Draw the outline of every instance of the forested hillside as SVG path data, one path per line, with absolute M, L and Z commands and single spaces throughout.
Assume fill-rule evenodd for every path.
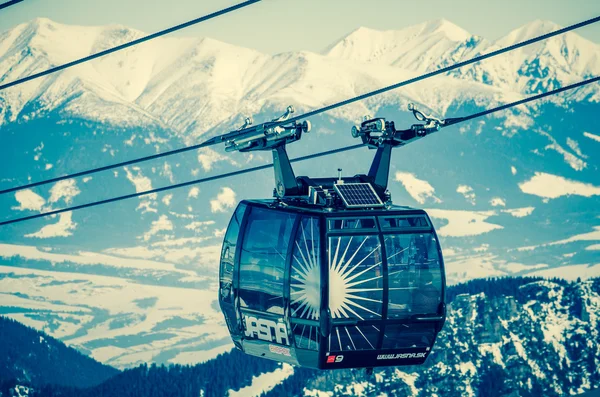
M 240 395 L 292 396 L 437 396 L 557 396 L 584 393 L 600 383 L 600 279 L 572 282 L 559 279 L 548 280 L 537 278 L 504 278 L 500 279 L 477 280 L 451 287 L 448 291 L 449 308 L 447 322 L 426 365 L 419 367 L 394 367 L 375 370 L 370 376 L 363 370 L 347 370 L 323 372 L 298 368 L 285 372 L 278 363 L 248 356 L 234 350 L 206 363 L 190 366 L 169 366 L 143 365 L 120 373 L 97 386 L 81 389 L 54 386 L 34 387 L 30 396 L 207 396 L 222 396 L 240 391 Z M 69 362 L 62 362 L 60 367 L 67 368 Z

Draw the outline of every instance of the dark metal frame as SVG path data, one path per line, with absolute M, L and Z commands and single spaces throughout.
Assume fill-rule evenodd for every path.
M 240 225 L 234 261 L 234 271 L 232 280 L 237 328 L 237 334 L 232 336 L 236 346 L 250 354 L 303 366 L 324 369 L 355 368 L 396 365 L 410 365 L 421 364 L 427 357 L 405 359 L 377 361 L 374 357 L 380 354 L 413 353 L 416 349 L 404 349 L 382 350 L 384 336 L 388 325 L 395 324 L 436 323 L 435 336 L 440 331 L 445 320 L 445 300 L 446 284 L 443 258 L 437 235 L 433 227 L 408 229 L 383 229 L 379 221 L 379 216 L 412 215 L 425 215 L 431 226 L 431 222 L 424 211 L 396 207 L 391 209 L 369 210 L 355 210 L 350 213 L 329 213 L 316 209 L 287 208 L 283 206 L 277 206 L 277 200 L 259 200 L 255 201 L 244 201 L 239 205 L 247 205 Z M 283 315 L 263 312 L 241 307 L 239 302 L 240 282 L 240 258 L 250 215 L 256 207 L 297 214 L 292 228 L 286 258 L 283 287 L 283 298 L 284 306 Z M 382 315 L 381 319 L 364 321 L 332 319 L 329 309 L 329 266 L 327 252 L 329 236 L 369 235 L 378 236 L 382 252 L 383 291 Z M 389 275 L 386 248 L 384 242 L 385 235 L 415 234 L 421 232 L 432 233 L 436 239 L 442 277 L 441 306 L 438 310 L 439 316 L 419 319 L 388 319 L 389 293 Z M 319 252 L 321 264 L 321 303 L 319 320 L 307 320 L 291 316 L 290 281 L 294 243 L 304 215 L 318 218 L 320 238 Z M 291 356 L 279 356 L 269 353 L 269 347 L 272 343 L 249 338 L 244 335 L 243 313 L 255 314 L 260 317 L 275 320 L 282 319 L 286 325 Z M 334 326 L 353 325 L 369 325 L 370 324 L 380 325 L 376 350 L 332 352 L 328 351 L 328 338 Z M 313 325 L 319 328 L 319 344 L 318 351 L 297 348 L 293 329 L 293 324 Z M 362 217 L 375 217 L 377 230 L 353 229 L 328 231 L 327 222 L 333 218 L 359 218 Z M 344 355 L 344 360 L 340 362 L 328 363 L 327 358 L 332 355 Z

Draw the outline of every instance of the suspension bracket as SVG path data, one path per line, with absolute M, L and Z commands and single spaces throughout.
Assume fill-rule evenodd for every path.
M 308 133 L 311 129 L 311 125 L 309 121 L 298 122 L 296 121 L 288 125 L 279 125 L 277 124 L 288 119 L 295 111 L 293 106 L 288 106 L 285 113 L 281 116 L 272 120 L 252 127 L 252 118 L 246 118 L 244 125 L 237 130 L 230 138 L 225 140 L 225 149 L 227 152 L 238 151 L 244 152 L 258 150 L 270 150 L 280 145 L 290 143 L 299 140 L 303 133 Z
M 397 130 L 393 121 L 386 121 L 385 118 L 374 118 L 370 116 L 366 116 L 360 126 L 353 126 L 351 131 L 353 138 L 361 138 L 362 142 L 372 148 L 377 150 L 369 171 L 368 176 L 376 187 L 382 191 L 386 191 L 388 182 L 392 148 L 405 145 L 428 135 L 439 130 L 446 125 L 446 120 L 439 119 L 425 114 L 417 109 L 413 103 L 408 105 L 408 110 L 412 112 L 415 118 L 424 123 L 418 124 L 413 124 L 409 129 L 403 130 Z

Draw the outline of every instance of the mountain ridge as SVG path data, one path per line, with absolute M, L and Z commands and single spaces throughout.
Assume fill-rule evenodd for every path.
M 172 191 L 1 228 L 0 308 L 10 306 L 11 316 L 72 343 L 100 360 L 124 369 L 142 362 L 186 363 L 200 355 L 204 359 L 231 347 L 217 304 L 216 282 L 221 240 L 234 207 L 240 199 L 267 197 L 273 190 L 272 173 L 264 172 Z M 253 115 L 256 122 L 272 119 L 292 103 L 299 113 L 416 76 L 418 72 L 384 64 L 332 58 L 310 52 L 289 52 L 271 56 L 206 39 L 169 38 L 147 46 L 140 46 L 43 79 L 0 92 L 0 112 L 11 116 L 2 118 L 0 156 L 3 160 L 2 188 L 17 185 L 178 148 L 240 127 L 241 115 Z M 548 275 L 589 278 L 600 274 L 597 207 L 600 203 L 598 175 L 598 86 L 590 86 L 572 93 L 449 128 L 394 153 L 388 186 L 395 203 L 428 209 L 444 251 L 448 284 L 494 275 Z M 442 76 L 311 118 L 315 130 L 288 148 L 291 158 L 355 143 L 349 129 L 366 114 L 388 119 L 405 128 L 416 122 L 405 106 L 410 102 L 435 115 L 461 116 L 524 97 L 524 92 L 458 77 Z M 269 153 L 224 154 L 220 148 L 188 153 L 36 189 L 0 197 L 5 219 L 35 214 L 44 208 L 74 205 L 269 163 Z M 330 177 L 341 167 L 347 176 L 366 171 L 373 154 L 365 149 L 348 154 L 293 165 L 298 176 Z M 543 56 L 520 76 L 511 74 L 510 86 L 530 82 L 533 90 L 560 70 L 554 56 Z M 549 61 L 557 66 L 541 79 L 531 76 L 547 69 Z M 38 61 L 23 48 L 28 69 Z M 0 69 L 10 64 L 10 59 L 0 56 Z M 515 68 L 501 64 L 503 73 Z M 37 247 L 33 256 L 28 247 Z
M 138 123 L 159 122 L 180 134 L 196 136 L 226 121 L 232 109 L 237 113 L 255 113 L 276 103 L 293 102 L 300 110 L 310 110 L 317 106 L 360 94 L 375 88 L 461 61 L 495 48 L 496 44 L 472 35 L 447 20 L 439 19 L 391 32 L 360 28 L 345 36 L 324 55 L 304 51 L 269 55 L 209 38 L 162 38 L 51 76 L 0 93 L 2 123 L 33 117 L 38 113 L 22 114 L 28 104 L 37 101 L 44 104 L 39 111 L 44 114 L 63 103 L 70 114 L 117 123 Z M 468 99 L 484 93 L 487 100 L 498 100 L 496 90 L 501 89 L 505 98 L 555 88 L 600 71 L 600 46 L 569 32 L 564 37 L 552 38 L 535 52 L 529 49 L 518 50 L 507 58 L 491 60 L 453 72 L 449 77 L 440 77 L 434 82 L 423 82 L 423 86 L 452 85 L 455 78 L 484 85 L 471 94 L 466 86 L 462 96 Z M 144 33 L 119 25 L 87 27 L 58 24 L 43 17 L 19 26 L 0 35 L 0 81 L 6 82 L 138 37 Z M 510 33 L 494 43 L 527 36 L 554 27 L 548 22 L 533 22 Z M 437 93 L 419 99 L 443 114 L 455 100 Z M 370 107 L 389 102 L 398 93 L 365 102 Z M 319 72 L 327 72 L 327 68 L 347 75 L 342 79 L 334 74 L 326 81 Z M 93 95 L 96 110 L 77 98 L 82 95 Z M 32 30 L 22 42 L 16 43 L 17 31 Z M 370 83 L 357 87 L 347 84 L 358 79 L 366 79 Z M 77 36 L 76 42 L 68 46 L 56 44 Z M 351 117 L 356 118 L 364 111 L 357 105 Z M 331 89 L 311 93 L 311 87 L 327 87 Z M 318 70 L 314 75 L 304 74 L 305 68 Z M 346 112 L 333 112 L 338 117 L 348 117 Z M 70 100 L 63 99 L 70 92 Z
M 100 363 L 44 333 L 33 329 L 6 317 L 0 316 L 0 376 L 0 383 L 14 381 L 18 383 L 26 383 L 37 387 L 49 384 L 76 387 L 89 387 L 97 385 L 120 372 L 116 369 Z

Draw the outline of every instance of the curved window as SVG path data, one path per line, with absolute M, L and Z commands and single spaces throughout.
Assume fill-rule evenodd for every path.
M 351 236 L 329 237 L 328 246 L 329 270 L 329 308 L 333 319 L 356 319 L 361 320 L 381 318 L 382 308 L 383 284 L 381 247 L 379 241 L 379 236 Z
M 364 325 L 362 326 L 344 326 L 334 327 L 332 332 L 329 337 L 329 351 L 371 350 L 376 349 L 377 343 L 379 337 L 380 327 L 373 325 Z
M 375 218 L 371 217 L 367 218 L 349 218 L 345 217 L 343 218 L 332 218 L 328 220 L 328 227 L 330 231 L 335 231 L 340 230 L 344 231 L 361 230 L 377 230 Z
M 385 242 L 388 266 L 389 282 L 389 295 L 388 318 L 405 318 L 417 314 L 436 314 L 442 297 L 442 282 L 441 265 L 437 242 L 433 234 L 429 233 L 422 234 L 411 234 L 389 235 L 385 236 Z
M 245 211 L 247 207 L 245 204 L 240 204 L 234 213 L 227 230 L 224 240 L 221 254 L 220 275 L 220 283 L 221 299 L 230 303 L 233 303 L 231 294 L 236 248 L 237 243 L 242 220 Z
M 301 349 L 314 350 L 318 350 L 319 342 L 319 327 L 317 326 L 301 324 L 293 324 L 292 327 L 295 339 L 296 346 Z
M 406 229 L 408 230 L 418 228 L 430 228 L 429 222 L 427 220 L 426 216 L 422 215 L 406 215 L 404 216 L 393 216 L 389 217 L 385 216 L 379 218 L 380 224 L 383 229 Z
M 240 261 L 240 303 L 242 307 L 272 313 L 283 314 L 283 292 L 285 268 L 291 232 L 296 215 L 284 212 L 260 208 L 252 208 L 245 231 Z
M 304 217 L 300 223 L 294 243 L 290 279 L 291 316 L 299 318 L 313 320 L 319 320 L 319 315 L 321 298 L 320 249 L 320 236 L 319 219 L 314 217 Z
M 403 348 L 428 348 L 433 345 L 435 334 L 434 326 L 429 324 L 391 324 L 393 325 L 386 325 L 382 349 Z
M 236 314 L 234 306 L 233 280 L 236 248 L 242 220 L 247 206 L 244 204 L 240 204 L 234 213 L 228 227 L 224 240 L 221 254 L 220 269 L 220 276 L 219 295 L 220 305 L 226 321 L 229 330 L 232 335 L 238 335 L 238 328 L 236 325 Z

